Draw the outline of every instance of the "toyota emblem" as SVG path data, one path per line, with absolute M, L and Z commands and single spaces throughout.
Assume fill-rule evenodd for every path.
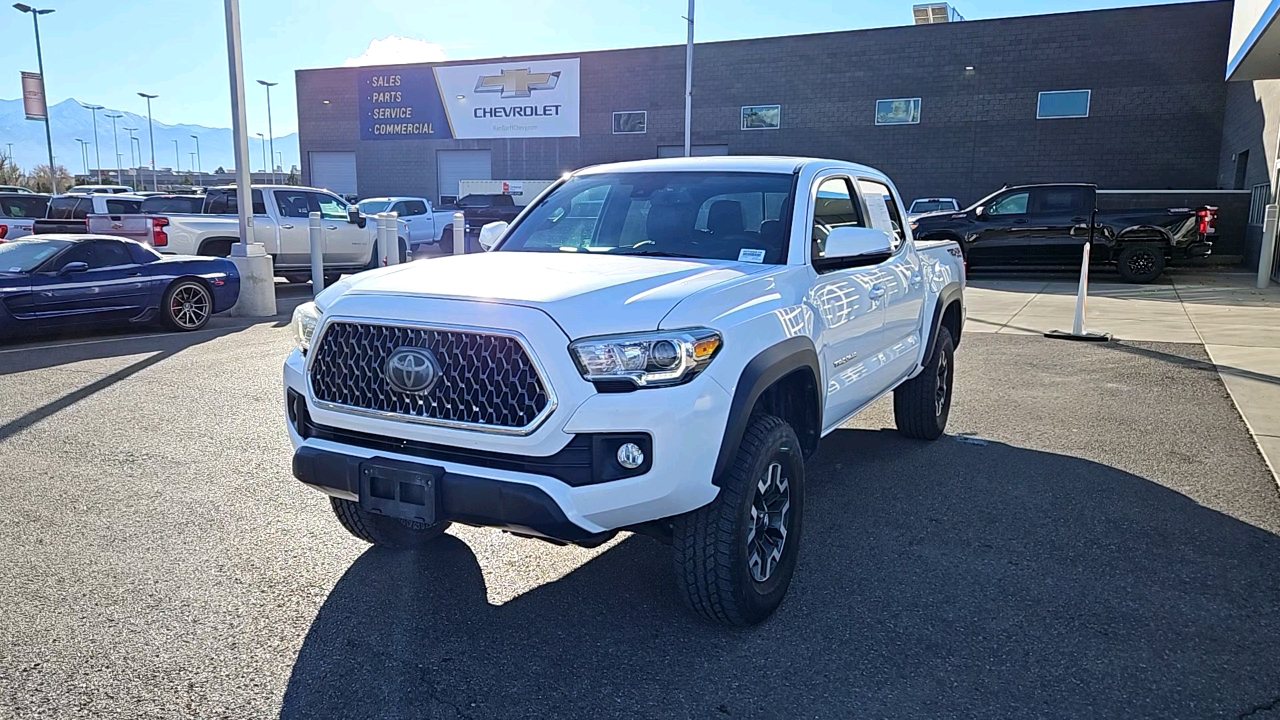
M 397 392 L 409 394 L 425 394 L 436 384 L 441 374 L 440 367 L 434 355 L 427 349 L 415 347 L 401 347 L 392 352 L 388 358 L 385 367 L 385 376 L 390 389 Z

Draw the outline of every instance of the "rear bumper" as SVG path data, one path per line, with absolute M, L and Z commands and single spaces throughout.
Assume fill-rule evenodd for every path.
M 1185 257 L 1190 258 L 1197 258 L 1211 255 L 1213 243 L 1207 239 L 1189 244 L 1185 249 Z

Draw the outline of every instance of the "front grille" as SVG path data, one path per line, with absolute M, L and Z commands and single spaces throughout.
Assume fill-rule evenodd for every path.
M 521 343 L 513 337 L 461 331 L 336 321 L 329 324 L 314 347 L 310 375 L 312 390 L 317 401 L 361 410 L 400 415 L 430 423 L 475 425 L 510 430 L 526 429 L 538 420 L 550 402 L 549 394 Z M 425 394 L 410 394 L 391 389 L 385 376 L 386 359 L 396 350 L 403 347 L 429 348 L 441 368 L 440 380 Z

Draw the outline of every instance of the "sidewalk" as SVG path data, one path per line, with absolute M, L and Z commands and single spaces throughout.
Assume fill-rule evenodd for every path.
M 1255 274 L 1239 272 L 1174 271 L 1152 285 L 1138 285 L 1092 282 L 1087 305 L 1087 329 L 1108 333 L 1120 340 L 1203 344 L 1274 474 L 1280 479 L 1280 287 L 1254 289 Z M 980 277 L 971 279 L 967 291 L 967 332 L 1038 335 L 1052 329 L 1071 330 L 1078 282 L 1063 275 L 1047 279 L 989 279 Z

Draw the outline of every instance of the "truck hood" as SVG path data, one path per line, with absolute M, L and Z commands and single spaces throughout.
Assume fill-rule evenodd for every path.
M 696 291 L 766 270 L 772 267 L 718 260 L 612 256 L 581 253 L 494 252 L 428 259 L 355 276 L 342 294 L 411 296 L 465 300 L 530 307 L 544 311 L 573 339 L 595 335 L 655 330 L 675 305 Z

